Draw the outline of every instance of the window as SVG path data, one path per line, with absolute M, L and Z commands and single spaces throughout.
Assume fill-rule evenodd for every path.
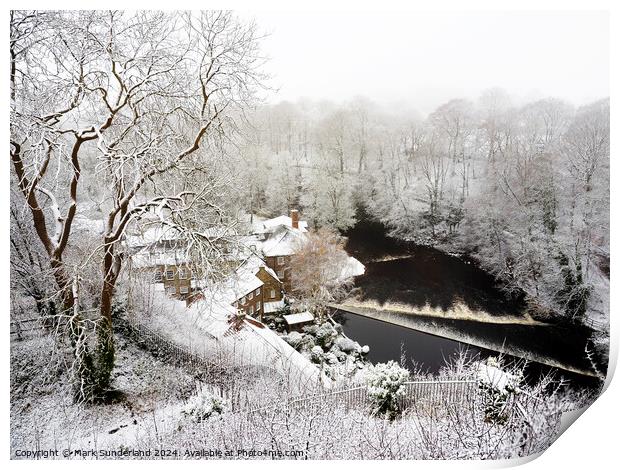
M 282 271 L 277 271 L 277 273 L 276 273 L 278 277 L 278 278 L 282 279 L 284 276 L 284 272 Z
M 179 278 L 182 279 L 187 279 L 187 273 L 186 269 L 182 268 L 179 271 Z
M 154 274 L 154 280 L 157 282 L 161 282 L 162 280 L 162 272 L 160 271 L 156 271 Z
M 176 294 L 176 291 L 175 287 L 168 287 L 166 290 L 166 291 L 169 295 L 173 295 Z
M 271 289 L 270 296 L 271 298 L 275 298 L 276 296 L 276 291 L 275 289 Z
M 277 264 L 279 265 L 283 265 L 285 261 L 284 258 L 285 257 L 277 257 Z
M 169 280 L 173 280 L 174 278 L 174 271 L 170 270 L 166 271 L 166 278 Z
M 181 286 L 180 289 L 180 293 L 183 294 L 188 294 L 189 290 L 188 286 Z
M 260 309 L 261 307 L 261 303 L 259 300 L 256 304 L 256 311 L 257 313 Z
M 250 314 L 253 314 L 254 312 L 254 306 L 252 305 L 249 310 L 250 310 Z
M 250 292 L 248 296 L 250 300 L 253 299 L 253 294 L 254 296 L 253 292 Z
M 256 297 L 257 295 L 257 298 L 260 294 L 260 288 L 257 288 L 254 293 Z

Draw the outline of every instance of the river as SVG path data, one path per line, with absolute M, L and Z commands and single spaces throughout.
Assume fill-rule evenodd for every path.
M 600 380 L 587 375 L 592 373 L 591 364 L 584 353 L 590 331 L 557 325 L 545 324 L 528 320 L 523 296 L 509 297 L 500 288 L 493 277 L 479 268 L 473 260 L 443 253 L 433 248 L 395 240 L 387 236 L 381 225 L 374 223 L 357 224 L 347 235 L 346 251 L 366 265 L 366 273 L 356 278 L 352 294 L 357 305 L 372 305 L 379 309 L 391 305 L 399 305 L 402 311 L 389 313 L 394 318 L 404 319 L 401 325 L 381 320 L 380 312 L 371 311 L 373 318 L 340 310 L 335 312 L 335 319 L 343 324 L 345 334 L 355 340 L 370 347 L 369 359 L 373 362 L 399 361 L 404 350 L 409 368 L 414 369 L 413 361 L 426 372 L 435 373 L 459 350 L 467 350 L 470 355 L 483 357 L 497 355 L 497 351 L 510 352 L 509 357 L 517 358 L 527 357 L 531 362 L 527 370 L 530 379 L 534 380 L 542 373 L 553 372 L 577 385 L 596 386 Z M 412 312 L 423 308 L 443 312 L 439 318 L 408 314 L 401 306 L 410 307 Z M 455 318 L 450 312 L 457 305 L 485 318 Z M 402 326 L 413 320 L 421 325 L 419 329 Z M 467 342 L 453 340 L 467 338 Z

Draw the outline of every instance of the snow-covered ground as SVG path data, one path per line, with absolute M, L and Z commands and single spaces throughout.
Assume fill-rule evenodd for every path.
M 330 382 L 318 368 L 284 341 L 274 332 L 258 322 L 251 319 L 243 319 L 237 329 L 229 321 L 237 315 L 236 309 L 229 303 L 229 299 L 218 291 L 207 291 L 205 299 L 197 301 L 186 307 L 185 302 L 169 298 L 159 285 L 155 285 L 152 295 L 152 308 L 150 316 L 136 319 L 147 322 L 149 326 L 179 344 L 208 357 L 224 357 L 226 361 L 239 366 L 252 366 L 272 368 L 294 388 L 301 390 L 306 387 L 321 384 L 328 387 Z

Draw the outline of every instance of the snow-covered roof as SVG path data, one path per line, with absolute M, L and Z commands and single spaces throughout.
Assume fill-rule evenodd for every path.
M 267 314 L 272 313 L 274 313 L 284 308 L 285 306 L 284 300 L 282 298 L 282 300 L 270 302 L 264 302 L 263 307 L 263 312 Z
M 254 254 L 247 257 L 238 269 L 241 270 L 252 271 L 256 275 L 261 267 L 265 269 L 265 270 L 271 277 L 280 282 L 281 281 L 274 270 L 268 266 L 266 264 L 262 258 Z
M 126 242 L 128 246 L 133 247 L 149 246 L 159 242 L 166 241 L 178 240 L 183 238 L 183 234 L 177 229 L 166 225 L 157 224 L 132 235 L 127 235 Z
M 134 267 L 139 268 L 153 267 L 162 265 L 167 266 L 176 266 L 190 263 L 191 261 L 184 250 L 152 251 L 147 247 L 130 256 Z
M 216 338 L 220 338 L 230 331 L 230 325 L 228 321 L 231 315 L 236 314 L 237 310 L 222 297 L 221 293 L 213 291 L 207 294 L 206 298 L 193 302 L 190 306 L 186 306 L 186 302 L 172 298 L 165 294 L 164 287 L 162 284 L 152 284 L 151 288 L 154 294 L 153 299 L 153 305 L 161 308 L 154 311 L 166 312 L 164 314 L 175 322 L 186 323 L 194 330 L 197 328 Z M 170 335 L 175 335 L 175 329 L 172 327 Z
M 264 265 L 262 266 L 269 275 L 277 281 L 282 282 L 279 278 L 276 273 L 273 269 L 266 265 Z
M 309 322 L 314 320 L 314 316 L 310 312 L 306 311 L 305 312 L 294 314 L 284 315 L 283 317 L 285 321 L 288 325 L 292 325 L 302 323 Z
M 224 225 L 222 226 L 213 226 L 196 233 L 204 237 L 212 240 L 214 239 L 230 237 L 235 237 L 238 235 L 235 228 Z
M 270 231 L 270 230 L 279 226 L 284 226 L 292 228 L 292 220 L 290 216 L 283 215 L 270 219 L 268 219 L 262 222 L 262 225 L 266 231 Z M 307 228 L 308 224 L 307 221 L 298 220 L 298 230 L 301 232 L 307 232 Z
M 225 283 L 222 291 L 230 301 L 232 303 L 259 288 L 264 284 L 251 270 L 241 270 L 232 275 Z
M 305 235 L 302 231 L 286 228 L 277 232 L 264 242 L 262 250 L 265 256 L 289 256 L 295 254 L 298 249 L 299 244 L 305 240 Z

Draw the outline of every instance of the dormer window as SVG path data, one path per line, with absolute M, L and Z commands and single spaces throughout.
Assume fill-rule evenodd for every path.
M 280 265 L 284 265 L 285 260 L 284 257 L 277 257 L 277 264 Z

